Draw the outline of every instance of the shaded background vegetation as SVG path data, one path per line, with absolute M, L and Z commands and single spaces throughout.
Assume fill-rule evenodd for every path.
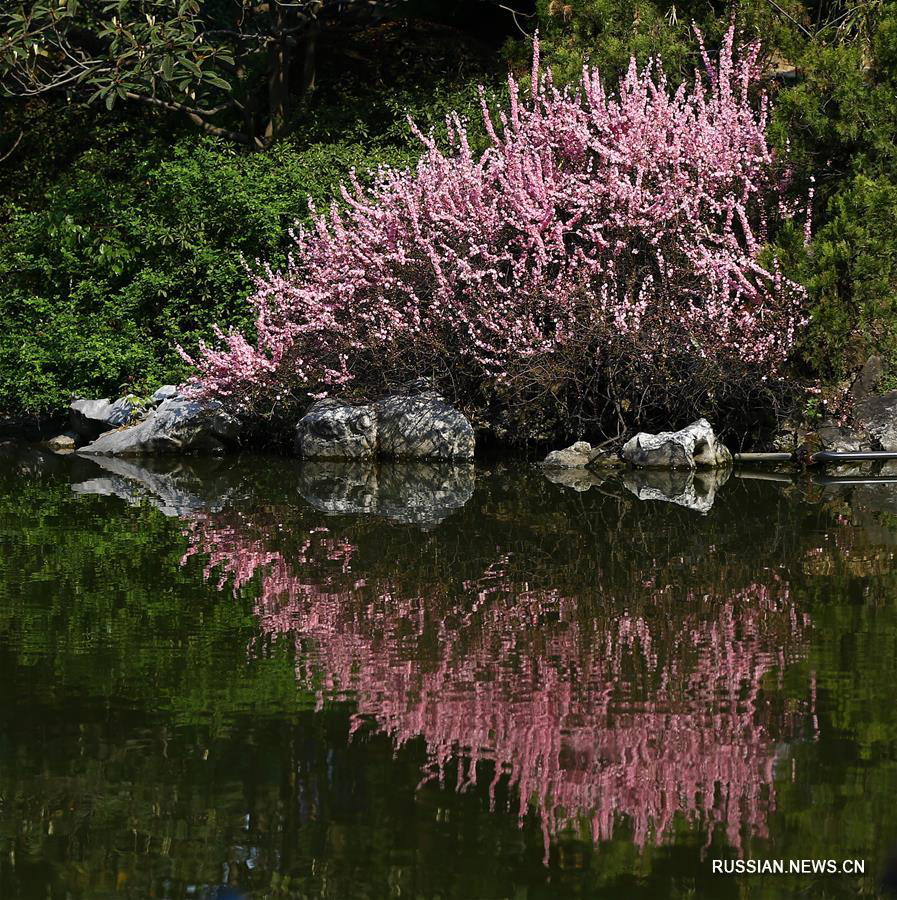
M 796 378 L 844 382 L 873 350 L 897 364 L 897 256 L 892 235 L 897 214 L 897 3 L 872 0 L 698 2 L 655 0 L 550 0 L 502 5 L 483 2 L 421 3 L 396 6 L 392 17 L 352 32 L 320 38 L 315 91 L 305 95 L 297 126 L 260 153 L 203 133 L 185 118 L 138 105 L 86 106 L 49 93 L 30 100 L 0 98 L 0 178 L 0 413 L 60 411 L 72 391 L 103 396 L 124 389 L 140 393 L 185 374 L 173 346 L 179 342 L 190 348 L 211 333 L 212 322 L 248 326 L 249 271 L 258 258 L 278 262 L 286 247 L 288 227 L 308 216 L 308 197 L 325 206 L 350 167 L 363 172 L 383 163 L 409 164 L 418 154 L 405 114 L 438 131 L 447 110 L 458 107 L 476 121 L 478 83 L 500 93 L 508 65 L 524 73 L 531 52 L 529 37 L 539 30 L 545 55 L 560 82 L 576 79 L 584 57 L 599 65 L 611 82 L 633 54 L 642 62 L 659 54 L 674 81 L 688 76 L 699 59 L 690 22 L 698 21 L 712 50 L 734 13 L 746 35 L 764 40 L 775 110 L 770 138 L 794 168 L 794 196 L 805 196 L 815 178 L 815 230 L 809 253 L 795 232 L 775 235 L 795 275 L 811 289 L 811 321 L 794 367 Z

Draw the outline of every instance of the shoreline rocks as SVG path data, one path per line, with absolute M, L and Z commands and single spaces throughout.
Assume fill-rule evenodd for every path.
M 93 441 L 103 433 L 130 424 L 143 415 L 144 409 L 133 396 L 126 396 L 111 402 L 108 398 L 96 399 L 74 399 L 69 408 L 69 420 L 71 429 L 84 441 Z
M 101 454 L 117 456 L 130 456 L 201 453 L 222 454 L 239 439 L 241 423 L 226 411 L 220 403 L 173 398 L 165 400 L 145 418 L 137 424 L 104 433 L 91 443 L 77 450 L 83 454 Z
M 624 444 L 622 451 L 623 458 L 636 467 L 669 469 L 722 468 L 732 466 L 732 457 L 729 451 L 717 438 L 709 422 L 702 418 L 678 431 L 653 434 L 640 432 Z
M 295 450 L 303 459 L 320 460 L 359 459 L 466 460 L 474 458 L 475 438 L 473 428 L 465 416 L 434 391 L 428 390 L 421 393 L 392 395 L 372 404 L 355 406 L 335 399 L 326 399 L 313 404 L 296 425 Z
M 564 449 L 551 451 L 540 464 L 544 467 L 551 469 L 573 469 L 588 468 L 591 464 L 602 456 L 602 450 L 593 449 L 590 443 L 583 441 L 578 441 Z

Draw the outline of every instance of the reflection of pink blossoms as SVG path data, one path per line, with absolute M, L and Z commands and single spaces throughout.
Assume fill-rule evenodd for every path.
M 255 283 L 256 343 L 238 333 L 220 334 L 222 348 L 200 347 L 192 388 L 249 405 L 261 395 L 276 396 L 285 388 L 321 395 L 355 380 L 393 378 L 396 368 L 447 369 L 500 382 L 524 360 L 583 348 L 590 365 L 603 366 L 613 340 L 631 338 L 645 362 L 658 362 L 686 346 L 693 357 L 775 371 L 792 347 L 805 291 L 761 262 L 767 216 L 784 190 L 765 137 L 766 97 L 755 107 L 749 98 L 760 74 L 758 47 L 735 48 L 734 27 L 724 39 L 718 61 L 695 75 L 693 87 L 672 92 L 658 63 L 639 72 L 633 62 L 615 94 L 608 93 L 596 72 L 586 68 L 576 92 L 557 90 L 534 56 L 531 94 L 524 96 L 511 77 L 509 104 L 496 120 L 483 103 L 484 124 L 492 146 L 480 157 L 471 150 L 465 125 L 457 116 L 449 118 L 450 145 L 446 150 L 418 131 L 423 153 L 414 171 L 381 170 L 368 190 L 353 177 L 343 192 L 344 207 L 316 217 L 312 230 L 299 232 L 285 272 L 265 271 Z
M 297 674 L 302 683 L 317 685 L 321 696 L 350 695 L 357 707 L 356 727 L 369 718 L 398 744 L 422 737 L 430 758 L 424 780 L 444 780 L 453 765 L 459 791 L 477 782 L 485 762 L 491 771 L 490 798 L 502 776 L 517 790 L 521 822 L 531 808 L 539 813 L 547 843 L 563 827 L 587 820 L 594 842 L 611 838 L 619 816 L 628 819 L 639 847 L 670 833 L 677 812 L 704 825 L 708 839 L 721 827 L 731 845 L 740 850 L 745 834 L 765 836 L 767 817 L 774 807 L 773 771 L 777 746 L 789 726 L 764 698 L 761 681 L 791 659 L 808 622 L 794 609 L 785 584 L 753 585 L 728 598 L 692 597 L 679 600 L 675 621 L 652 621 L 601 601 L 612 614 L 580 616 L 578 600 L 513 582 L 506 557 L 450 597 L 406 596 L 392 584 L 357 582 L 349 564 L 351 545 L 314 533 L 291 560 L 263 549 L 260 539 L 209 519 L 193 523 L 192 544 L 239 587 L 257 572 L 261 587 L 255 609 L 263 634 L 288 636 L 297 643 Z M 667 590 L 653 589 L 655 604 L 670 608 Z

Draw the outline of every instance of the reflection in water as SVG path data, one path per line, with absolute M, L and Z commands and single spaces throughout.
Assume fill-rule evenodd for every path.
M 454 511 L 464 506 L 473 495 L 475 480 L 473 463 L 381 463 L 309 461 L 302 464 L 299 473 L 299 492 L 311 506 L 328 514 L 373 514 L 401 523 L 433 526 L 438 524 Z
M 289 554 L 278 549 L 280 529 L 267 517 L 208 513 L 191 518 L 189 551 L 205 557 L 207 577 L 217 571 L 219 589 L 229 581 L 236 593 L 257 579 L 255 611 L 264 638 L 282 637 L 294 643 L 299 683 L 317 691 L 320 703 L 332 695 L 352 697 L 357 724 L 370 719 L 399 745 L 419 737 L 426 741 L 429 763 L 423 779 L 444 782 L 454 766 L 454 787 L 464 791 L 486 776 L 491 804 L 502 777 L 516 789 L 520 822 L 532 808 L 541 820 L 546 844 L 565 826 L 587 822 L 594 842 L 611 838 L 617 819 L 625 816 L 638 846 L 671 833 L 677 812 L 702 825 L 709 841 L 719 826 L 732 847 L 741 849 L 743 834 L 765 835 L 767 816 L 774 807 L 773 766 L 801 731 L 801 715 L 776 709 L 763 692 L 763 681 L 799 655 L 809 622 L 791 602 L 787 583 L 776 577 L 723 595 L 677 590 L 641 579 L 641 614 L 628 611 L 625 598 L 607 597 L 599 587 L 576 597 L 516 580 L 511 554 L 499 557 L 479 576 L 452 587 L 424 582 L 409 590 L 400 575 L 364 577 L 352 567 L 359 546 L 319 525 L 299 540 L 293 532 Z M 346 502 L 343 484 L 334 505 Z
M 731 474 L 731 469 L 722 469 L 701 471 L 681 470 L 656 470 L 645 469 L 628 471 L 623 476 L 623 483 L 635 496 L 644 501 L 653 500 L 673 503 L 704 514 L 708 513 L 712 507 L 718 490 L 725 484 Z
M 892 697 L 897 671 L 896 490 L 885 482 L 861 485 L 788 477 L 781 483 L 733 477 L 722 487 L 694 479 L 662 484 L 606 472 L 585 492 L 550 483 L 533 467 L 459 468 L 378 467 L 347 474 L 281 459 L 95 461 L 30 452 L 9 457 L 0 446 L 0 890 L 1 897 L 213 896 L 225 886 L 255 897 L 611 897 L 718 896 L 707 857 L 867 857 L 867 880 L 825 881 L 828 896 L 874 895 L 874 877 L 897 838 L 897 720 Z M 731 879 L 732 896 L 777 897 L 814 895 L 816 883 Z M 690 502 L 641 502 L 647 490 Z

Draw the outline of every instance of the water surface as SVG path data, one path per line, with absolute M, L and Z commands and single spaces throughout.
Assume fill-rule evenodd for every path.
M 531 466 L 345 466 L 269 457 L 144 463 L 60 456 L 6 446 L 0 457 L 0 898 L 204 897 L 427 898 L 750 898 L 879 896 L 879 877 L 897 847 L 897 485 L 784 477 L 546 474 Z M 864 861 L 866 875 L 714 875 L 714 859 L 827 859 Z

